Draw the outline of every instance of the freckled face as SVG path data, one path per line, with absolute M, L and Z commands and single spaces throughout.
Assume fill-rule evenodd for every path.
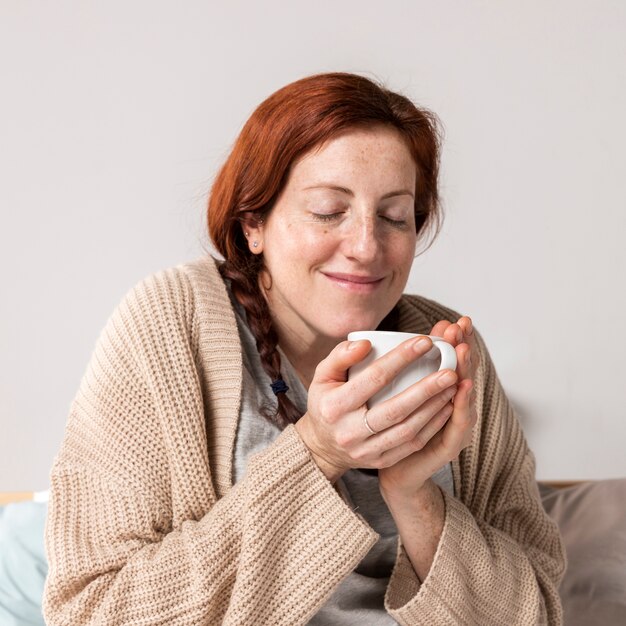
M 341 342 L 351 330 L 374 329 L 397 302 L 405 287 L 416 250 L 414 203 L 416 166 L 400 134 L 393 128 L 379 126 L 347 131 L 306 155 L 292 166 L 286 186 L 263 224 L 250 230 L 249 242 L 252 253 L 261 253 L 273 284 L 266 294 L 279 331 L 309 342 L 328 339 Z

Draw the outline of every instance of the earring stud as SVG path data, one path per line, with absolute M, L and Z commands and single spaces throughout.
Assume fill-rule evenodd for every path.
M 253 242 L 253 247 L 256 248 L 258 247 L 258 242 L 256 241 Z

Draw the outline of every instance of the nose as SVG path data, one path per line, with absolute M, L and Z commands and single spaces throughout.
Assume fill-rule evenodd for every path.
M 374 261 L 378 255 L 381 249 L 381 243 L 377 234 L 375 217 L 368 216 L 360 219 L 349 225 L 348 231 L 345 235 L 344 240 L 344 253 L 346 256 L 362 263 L 370 263 Z

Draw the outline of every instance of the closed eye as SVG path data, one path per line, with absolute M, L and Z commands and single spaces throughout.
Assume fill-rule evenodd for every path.
M 324 214 L 314 213 L 312 214 L 315 220 L 322 222 L 328 222 L 335 221 L 343 215 L 343 212 L 335 212 L 337 213 Z
M 338 211 L 340 212 L 328 213 L 312 213 L 314 220 L 324 223 L 330 223 L 339 220 L 344 215 L 345 211 Z M 403 219 L 397 219 L 384 215 L 377 216 L 384 222 L 389 225 L 398 228 L 403 228 L 407 226 L 407 221 Z
M 387 223 L 392 226 L 399 228 L 403 228 L 407 225 L 407 221 L 405 220 L 400 220 L 391 218 L 387 216 L 381 215 L 380 217 Z

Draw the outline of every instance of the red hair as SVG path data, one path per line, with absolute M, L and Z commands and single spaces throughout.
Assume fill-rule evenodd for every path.
M 406 141 L 417 167 L 415 203 L 416 228 L 419 233 L 432 224 L 437 232 L 441 222 L 437 182 L 439 163 L 440 137 L 438 119 L 431 112 L 417 107 L 405 96 L 390 91 L 362 76 L 345 73 L 329 73 L 306 77 L 281 88 L 260 104 L 247 121 L 213 184 L 208 207 L 208 221 L 209 233 L 216 248 L 226 259 L 235 262 L 251 256 L 239 223 L 243 212 L 267 213 L 284 187 L 292 164 L 300 157 L 350 127 L 383 124 L 395 127 Z
M 221 268 L 222 275 L 230 280 L 233 294 L 246 310 L 248 323 L 255 337 L 264 368 L 272 380 L 280 377 L 280 358 L 276 349 L 278 339 L 266 301 L 258 285 L 258 276 L 263 266 L 262 255 L 253 255 L 249 250 L 240 222 L 251 217 L 262 218 L 269 212 L 285 185 L 292 165 L 308 152 L 346 130 L 382 124 L 395 128 L 405 140 L 416 165 L 415 214 L 416 230 L 421 236 L 432 227 L 436 235 L 442 223 L 437 184 L 440 148 L 439 120 L 430 111 L 416 107 L 407 97 L 389 90 L 365 77 L 347 73 L 329 73 L 310 76 L 291 83 L 275 92 L 257 107 L 242 129 L 229 156 L 214 181 L 208 205 L 208 226 L 211 239 L 225 261 Z M 278 423 L 297 420 L 296 411 L 284 394 L 279 394 Z

